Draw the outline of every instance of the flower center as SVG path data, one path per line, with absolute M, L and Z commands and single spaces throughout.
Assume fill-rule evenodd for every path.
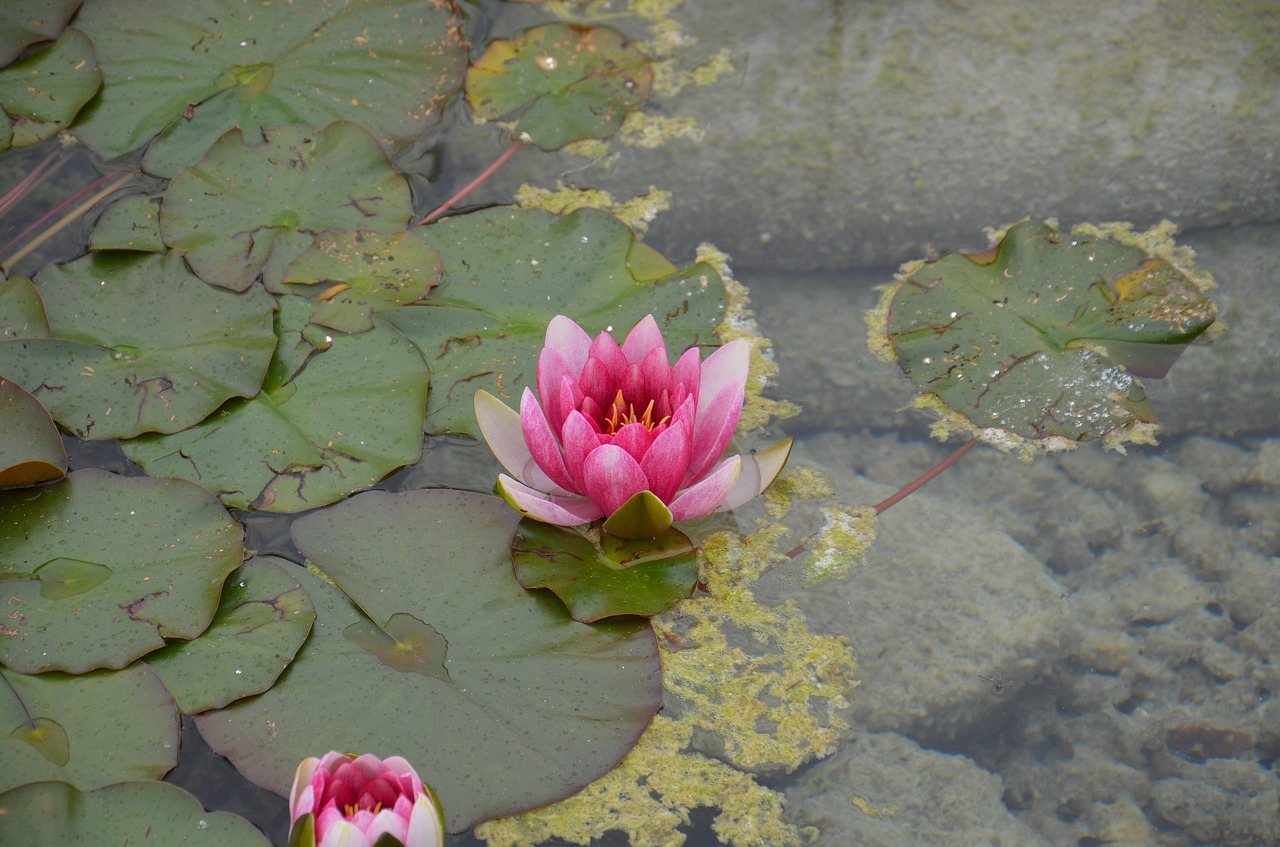
M 347 804 L 343 806 L 344 817 L 351 820 L 363 807 L 367 807 L 367 801 L 363 804 L 358 802 L 353 804 Z M 375 815 L 382 810 L 382 804 L 380 801 L 375 803 L 372 808 L 366 809 Z
M 623 426 L 633 423 L 641 423 L 651 431 L 656 427 L 665 423 L 670 420 L 670 416 L 665 416 L 656 422 L 652 420 L 654 400 L 650 399 L 647 405 L 641 414 L 637 415 L 634 405 L 629 403 L 625 400 L 621 389 L 619 389 L 604 419 L 605 434 L 613 435 Z

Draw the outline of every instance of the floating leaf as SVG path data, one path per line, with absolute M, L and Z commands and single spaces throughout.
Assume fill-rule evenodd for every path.
M 210 284 L 238 291 L 246 290 L 269 263 L 282 269 L 299 255 L 315 234 L 328 230 L 401 231 L 408 224 L 412 211 L 408 182 L 392 170 L 389 160 L 375 139 L 357 125 L 341 122 L 320 129 L 299 125 L 267 129 L 265 143 L 248 143 L 236 129 L 219 139 L 200 163 L 182 170 L 173 179 L 165 193 L 161 213 L 161 233 L 166 244 L 183 252 L 195 273 Z M 276 286 L 268 273 L 268 287 Z M 302 236 L 282 239 L 285 234 Z
M 396 494 L 369 492 L 297 520 L 292 528 L 300 550 L 359 603 L 359 609 L 333 585 L 305 571 L 297 575 L 318 608 L 313 633 L 284 678 L 265 694 L 195 717 L 203 737 L 252 781 L 286 794 L 299 759 L 322 748 L 403 755 L 438 793 L 451 831 L 465 830 L 480 820 L 551 802 L 567 795 L 612 768 L 637 739 L 658 706 L 661 694 L 660 662 L 651 629 L 635 619 L 589 626 L 572 621 L 556 599 L 522 590 L 512 578 L 508 546 L 519 516 L 496 497 L 435 489 Z M 400 672 L 387 661 L 387 640 L 407 645 L 447 673 L 425 673 L 417 660 Z M 364 649 L 350 635 L 355 624 L 382 630 L 388 637 Z
M 112 574 L 112 568 L 98 563 L 66 558 L 54 558 L 36 568 L 33 577 L 40 582 L 40 595 L 46 599 L 63 600 L 86 593 L 109 579 Z
M 1012 226 L 997 247 L 979 255 L 953 255 L 915 268 L 888 290 L 882 303 L 886 335 L 902 367 L 917 384 L 979 428 L 995 428 L 1019 438 L 1044 442 L 1092 440 L 1137 423 L 1154 422 L 1154 411 L 1134 373 L 1162 375 L 1181 350 L 1214 322 L 1214 307 L 1200 286 L 1164 259 L 1148 257 L 1142 249 L 1099 239 L 1064 236 L 1044 223 L 1026 222 Z
M 637 48 L 627 45 L 621 34 L 609 28 L 556 23 L 528 29 L 512 40 L 495 40 L 466 73 L 467 98 L 478 115 L 489 121 L 509 117 L 518 112 L 516 131 L 526 135 L 543 150 L 553 150 L 577 140 L 609 137 L 620 127 L 627 112 L 642 105 L 648 98 L 654 76 L 647 56 Z
M 88 248 L 92 251 L 117 250 L 128 250 L 157 253 L 162 253 L 166 249 L 160 235 L 159 222 L 160 198 L 133 193 L 115 202 L 106 209 L 94 227 Z
M 447 641 L 431 626 L 406 613 L 398 613 L 391 616 L 385 626 L 380 626 L 367 619 L 356 622 L 343 631 L 344 637 L 375 657 L 386 666 L 402 673 L 415 673 L 435 678 L 447 683 L 451 682 L 445 663 L 448 651 Z
M 282 282 L 287 291 L 321 302 L 310 320 L 314 323 L 348 333 L 363 332 L 373 327 L 372 313 L 421 300 L 438 283 L 442 272 L 439 253 L 416 232 L 379 233 L 359 230 L 352 232 L 333 232 L 319 235 L 308 249 L 289 266 Z
M 21 724 L 9 734 L 12 739 L 28 744 L 50 763 L 58 767 L 66 765 L 70 757 L 70 743 L 65 729 L 55 721 L 42 717 L 30 719 L 27 724 Z
M 38 5 L 16 2 L 0 4 L 0 66 L 6 65 L 19 56 L 27 46 L 43 41 L 55 39 L 63 30 L 70 18 L 81 5 L 81 0 L 43 0 Z
M 185 429 L 208 415 L 229 397 L 256 395 L 276 341 L 272 328 L 273 301 L 262 290 L 237 295 L 210 287 L 189 272 L 180 257 L 111 253 L 85 257 L 65 265 L 47 267 L 35 279 L 48 314 L 53 338 L 0 341 L 0 372 L 26 386 L 63 426 L 89 439 L 126 438 L 148 431 L 173 432 Z
M 123 478 L 96 469 L 73 472 L 60 483 L 33 490 L 0 492 L 0 589 L 10 609 L 0 646 L 0 663 L 28 674 L 60 669 L 78 674 L 99 667 L 119 668 L 164 644 L 164 638 L 193 638 L 204 630 L 213 616 L 224 577 L 241 564 L 242 530 L 207 491 L 182 480 Z
M 660 537 L 627 540 L 604 534 L 600 548 L 577 532 L 525 518 L 520 523 L 511 549 L 517 578 L 524 588 L 548 588 L 564 601 L 574 619 L 589 623 L 611 616 L 624 615 L 652 616 L 667 610 L 692 593 L 698 579 L 695 547 L 683 533 L 671 528 Z
M 430 238 L 441 252 L 446 275 L 427 301 L 382 313 L 419 347 L 432 373 L 432 390 L 428 400 L 428 429 L 433 433 L 465 433 L 479 438 L 471 405 L 474 392 L 481 388 L 509 401 L 535 380 L 537 356 L 543 345 L 547 325 L 556 314 L 569 315 L 592 334 L 608 330 L 624 332 L 647 314 L 654 314 L 672 353 L 688 345 L 718 345 L 714 330 L 722 318 L 725 304 L 724 286 L 714 270 L 703 263 L 679 271 L 650 248 L 638 242 L 624 223 L 605 213 L 587 209 L 562 217 L 541 211 L 498 208 L 444 219 L 428 227 Z
M 181 844 L 202 847 L 270 847 L 270 841 L 251 822 L 228 812 L 207 812 L 196 798 L 179 787 L 161 782 L 125 782 L 82 793 L 64 782 L 40 782 L 0 794 L 0 843 L 56 847 L 71 844 L 133 845 L 138 844 Z
M 135 665 L 119 671 L 98 671 L 76 676 L 56 672 L 28 675 L 0 668 L 0 758 L 0 792 L 30 782 L 53 779 L 65 780 L 85 790 L 129 779 L 159 779 L 177 763 L 180 723 L 174 703 L 157 677 L 145 666 Z M 11 843 L 0 836 L 0 843 Z
M 260 128 L 298 123 L 323 126 L 337 120 L 349 120 L 367 127 L 381 142 L 392 144 L 412 140 L 438 119 L 440 107 L 458 90 L 468 57 L 454 5 L 443 0 L 309 0 L 304 4 L 248 0 L 200 0 L 176 6 L 169 0 L 99 0 L 85 7 L 76 23 L 93 39 L 104 75 L 103 91 L 75 128 L 82 141 L 105 158 L 115 158 L 162 134 L 143 159 L 147 170 L 166 177 L 197 161 L 218 137 L 238 126 L 252 142 L 260 139 Z
M 40 294 L 28 278 L 19 276 L 6 280 L 0 280 L 0 341 L 16 338 L 49 338 L 49 328 Z
M 0 70 L 0 150 L 31 145 L 51 137 L 70 123 L 80 109 L 98 91 L 102 76 L 97 66 L 93 46 L 88 37 L 76 29 L 68 29 L 53 44 Z
M 194 640 L 173 642 L 146 657 L 145 662 L 158 674 L 185 715 L 222 707 L 240 698 L 257 694 L 271 687 L 291 661 L 307 637 L 316 614 L 309 598 L 290 573 L 297 568 L 282 560 L 267 557 L 251 559 L 227 578 L 217 613 L 208 629 Z
M 4 434 L 0 442 L 0 487 L 24 486 L 59 478 L 67 472 L 67 460 L 65 450 L 53 420 L 37 400 L 15 383 L 0 376 L 0 433 Z
M 277 512 L 294 512 L 326 505 L 353 492 L 371 486 L 393 470 L 416 461 L 421 454 L 428 373 L 417 350 L 396 330 L 379 319 L 370 333 L 329 336 L 307 322 L 315 305 L 301 297 L 281 298 L 280 341 L 261 394 L 251 400 L 231 402 L 192 429 L 170 436 L 145 436 L 122 444 L 125 454 L 155 476 L 180 476 L 203 485 L 232 507 Z

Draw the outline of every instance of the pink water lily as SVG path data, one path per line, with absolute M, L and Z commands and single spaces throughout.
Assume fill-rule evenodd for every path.
M 573 320 L 559 315 L 550 322 L 537 368 L 537 394 L 525 387 L 518 414 L 492 395 L 481 391 L 474 396 L 475 415 L 484 438 L 510 475 L 499 475 L 498 492 L 524 515 L 551 524 L 571 526 L 606 518 L 605 530 L 626 537 L 643 537 L 663 533 L 673 521 L 691 520 L 738 506 L 767 489 L 782 468 L 790 451 L 790 439 L 765 450 L 722 458 L 741 416 L 750 350 L 745 340 L 730 341 L 702 361 L 696 347 L 686 351 L 672 366 L 655 318 L 646 315 L 620 345 L 606 332 L 593 339 Z
M 442 814 L 434 797 L 407 761 L 399 757 L 383 759 L 367 754 L 358 757 L 331 751 L 321 758 L 307 758 L 299 765 L 290 796 L 291 844 L 317 845 L 321 847 L 370 847 L 384 834 L 390 834 L 406 847 L 439 847 L 444 841 Z M 312 833 L 305 833 L 308 825 L 312 827 Z

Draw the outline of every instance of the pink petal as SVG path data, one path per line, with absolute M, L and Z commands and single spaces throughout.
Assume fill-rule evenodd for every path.
M 792 439 L 788 438 L 774 445 L 742 456 L 742 469 L 734 486 L 716 511 L 726 511 L 737 507 L 759 495 L 772 484 L 785 465 L 792 446 Z
M 718 395 L 726 385 L 735 384 L 745 386 L 748 373 L 750 350 L 748 343 L 742 339 L 737 339 L 716 350 L 702 363 L 698 390 L 699 406 Z
M 562 490 L 570 490 L 574 487 L 566 470 L 561 447 L 532 391 L 526 386 L 522 396 L 520 410 L 523 437 L 534 460 L 542 471 Z M 529 481 L 527 475 L 522 474 L 522 479 Z
M 566 469 L 572 483 L 568 490 L 578 494 L 585 492 L 583 465 L 588 455 L 602 444 L 601 437 L 592 422 L 582 412 L 574 411 L 567 418 L 562 433 Z
M 663 336 L 652 313 L 641 319 L 629 332 L 622 346 L 622 351 L 629 362 L 639 364 L 655 350 L 660 350 L 664 363 L 668 362 Z
M 610 444 L 604 444 L 588 455 L 584 463 L 584 478 L 587 496 L 598 505 L 604 515 L 610 515 L 635 494 L 648 488 L 648 481 L 638 462 L 623 448 Z
M 473 407 L 481 433 L 493 453 L 506 470 L 517 477 L 523 477 L 526 467 L 533 459 L 523 434 L 521 416 L 494 396 L 484 391 L 477 391 L 473 399 Z
M 743 389 L 741 384 L 731 384 L 723 387 L 717 395 L 702 394 L 704 405 L 699 404 L 693 432 L 693 449 L 684 483 L 687 485 L 698 481 L 723 454 L 736 429 L 741 414 L 743 402 Z
M 701 377 L 701 364 L 699 348 L 693 347 L 681 355 L 672 369 L 672 383 L 677 389 L 683 385 L 688 393 L 693 395 L 696 401 L 698 396 L 697 392 Z
M 589 398 L 602 409 L 607 409 L 611 406 L 619 386 L 619 381 L 623 372 L 621 368 L 616 378 L 607 365 L 600 359 L 593 357 L 587 361 L 577 385 L 584 395 L 584 402 Z
M 301 815 L 315 812 L 316 795 L 311 781 L 321 765 L 321 760 L 316 758 L 306 758 L 300 764 L 295 774 L 295 779 L 290 794 L 290 812 L 291 822 L 295 822 Z
M 587 361 L 595 359 L 605 366 L 614 384 L 619 383 L 624 375 L 628 362 L 627 358 L 613 337 L 607 333 L 601 333 L 593 340 Z
M 375 814 L 370 823 L 362 828 L 370 842 L 375 842 L 384 833 L 390 833 L 402 844 L 407 844 L 406 838 L 408 831 L 408 820 L 387 808 Z
M 590 522 L 604 515 L 599 506 L 585 497 L 552 495 L 535 490 L 505 475 L 500 475 L 497 484 L 498 493 L 514 508 L 527 516 L 546 523 L 564 526 L 574 526 Z
M 645 381 L 640 366 L 634 363 L 629 363 L 619 384 L 619 388 L 622 392 L 624 398 L 630 405 L 635 406 L 635 414 L 642 414 L 644 406 L 648 401 L 649 396 L 645 391 Z
M 580 374 L 586 362 L 591 343 L 590 336 L 575 322 L 566 316 L 558 315 L 552 319 L 548 325 L 544 341 L 545 347 L 554 350 L 559 355 L 573 375 Z
M 566 389 L 572 396 L 572 389 L 567 389 L 566 385 L 573 386 L 582 368 L 571 371 L 557 351 L 545 347 L 539 357 L 537 369 L 537 380 L 538 394 L 553 430 L 558 430 L 563 421 L 562 410 L 565 404 L 565 395 Z
M 683 422 L 668 427 L 655 438 L 641 461 L 641 467 L 648 480 L 650 490 L 665 503 L 669 503 L 675 495 L 687 468 L 692 448 L 691 442 L 690 427 Z
M 585 400 L 584 394 L 580 388 L 576 379 L 566 376 L 562 380 L 559 392 L 558 408 L 553 418 L 545 399 L 543 402 L 543 406 L 548 415 L 548 420 L 554 432 L 560 432 L 563 427 L 564 422 L 572 411 L 581 407 Z
M 444 840 L 443 826 L 439 812 L 430 797 L 425 792 L 418 795 L 411 813 L 405 843 L 407 847 L 442 847 Z
M 642 423 L 630 423 L 620 428 L 608 442 L 623 449 L 638 462 L 642 461 L 646 453 L 655 439 L 654 434 L 649 428 Z
M 665 394 L 669 394 L 673 391 L 674 385 L 671 366 L 668 360 L 664 349 L 653 349 L 641 363 L 639 370 L 643 378 L 642 395 L 648 398 L 660 398 Z
M 701 481 L 679 493 L 669 505 L 673 519 L 677 521 L 701 518 L 720 508 L 725 498 L 732 489 L 740 470 L 741 456 L 733 456 L 723 462 Z

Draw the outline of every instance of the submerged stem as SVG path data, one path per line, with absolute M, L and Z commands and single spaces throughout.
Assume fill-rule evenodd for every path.
M 26 229 L 16 238 L 7 244 L 6 248 L 27 235 L 50 217 L 81 196 L 116 175 L 120 176 L 65 215 L 62 219 L 11 255 L 0 264 L 0 270 L 7 274 L 15 265 L 45 242 L 67 227 L 101 200 L 120 188 L 135 175 L 131 169 L 120 169 L 104 176 L 61 203 Z
M 882 513 L 928 483 L 961 458 L 980 442 L 975 437 L 961 445 L 950 455 L 909 484 L 900 489 L 892 495 L 874 506 L 877 515 Z M 808 549 L 805 544 L 801 544 L 788 552 L 787 557 L 794 559 Z
M 466 186 L 418 222 L 415 226 L 425 225 L 436 219 L 458 202 L 464 198 L 495 173 L 520 148 L 524 146 L 524 142 L 517 140 L 494 162 Z

